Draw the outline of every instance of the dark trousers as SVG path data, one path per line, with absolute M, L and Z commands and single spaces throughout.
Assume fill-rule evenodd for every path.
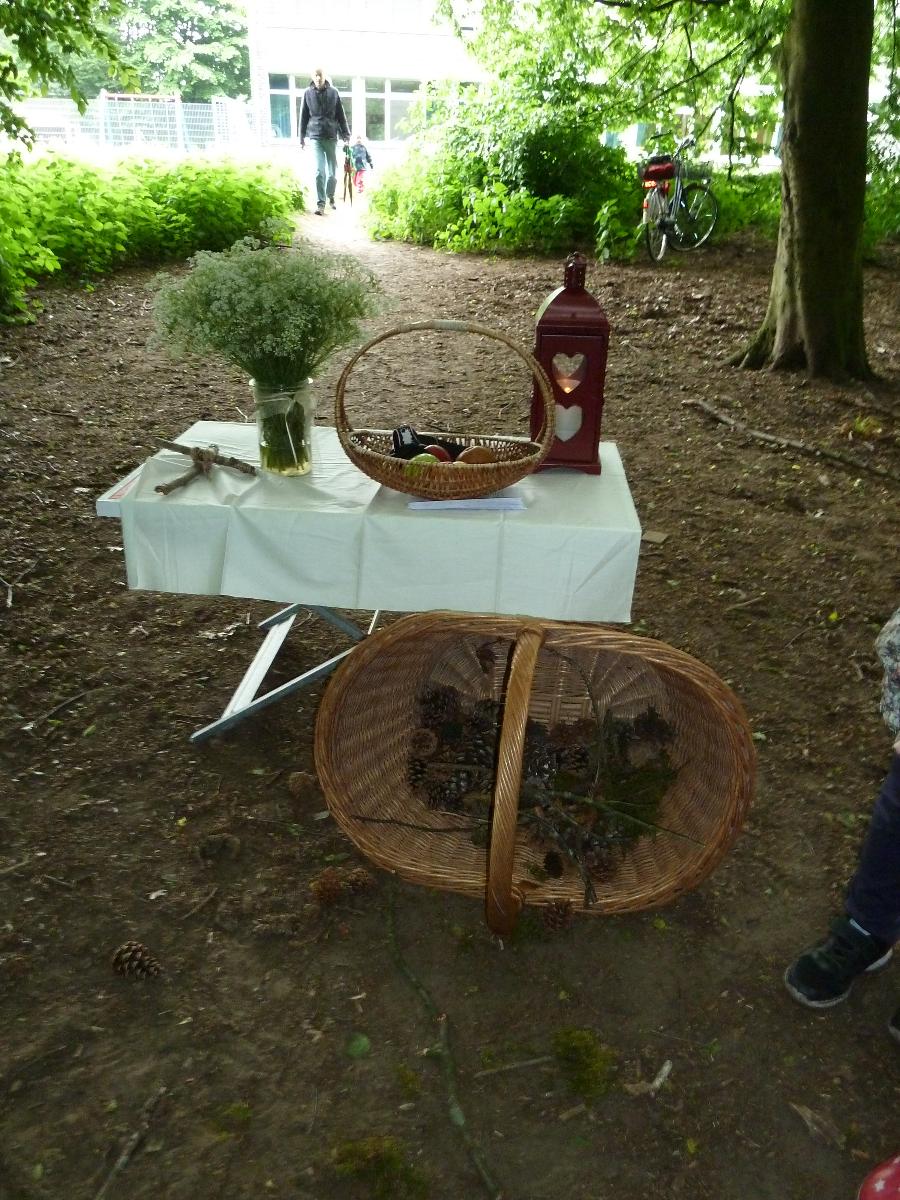
M 900 939 L 900 753 L 895 752 L 890 770 L 884 782 L 874 809 L 868 833 L 862 849 L 858 866 L 849 886 L 846 902 L 847 913 L 863 928 L 875 937 L 891 945 Z

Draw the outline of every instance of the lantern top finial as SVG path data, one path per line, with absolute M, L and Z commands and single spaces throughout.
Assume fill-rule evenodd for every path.
M 585 290 L 587 260 L 583 254 L 574 251 L 566 258 L 565 267 L 564 284 L 567 289 L 576 291 Z

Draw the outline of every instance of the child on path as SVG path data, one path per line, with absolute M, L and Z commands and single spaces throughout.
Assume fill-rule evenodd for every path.
M 366 167 L 373 168 L 374 164 L 367 148 L 363 142 L 361 136 L 357 136 L 350 148 L 350 155 L 354 172 L 353 184 L 360 195 L 363 191 L 363 178 Z

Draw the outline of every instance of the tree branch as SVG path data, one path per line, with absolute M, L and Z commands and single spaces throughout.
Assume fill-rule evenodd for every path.
M 682 406 L 698 408 L 730 428 L 762 442 L 784 449 L 792 449 L 800 453 L 834 462 L 857 471 L 866 471 L 896 484 L 898 479 L 895 473 L 870 465 L 848 456 L 792 439 L 778 437 L 749 427 L 745 424 L 716 409 L 705 401 L 698 399 L 687 399 L 682 401 Z

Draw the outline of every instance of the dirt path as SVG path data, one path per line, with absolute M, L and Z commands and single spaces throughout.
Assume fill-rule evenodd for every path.
M 186 735 L 220 711 L 259 641 L 254 626 L 273 605 L 126 591 L 119 526 L 94 516 L 94 497 L 167 438 L 203 416 L 233 420 L 246 401 L 246 380 L 218 364 L 174 364 L 149 346 L 149 272 L 129 272 L 88 291 L 49 289 L 44 316 L 33 327 L 0 331 L 2 509 L 0 516 L 3 800 L 0 823 L 0 1198 L 93 1200 L 135 1131 L 147 1131 L 105 1196 L 327 1200 L 375 1193 L 334 1173 L 329 1154 L 344 1140 L 389 1134 L 429 1178 L 432 1200 L 487 1194 L 449 1117 L 440 1066 L 422 1054 L 437 1036 L 391 950 L 387 880 L 320 913 L 308 885 L 326 867 L 359 861 L 312 793 L 291 794 L 290 773 L 309 770 L 318 691 L 290 699 L 219 743 L 191 748 Z M 484 930 L 479 904 L 432 890 L 397 887 L 397 939 L 406 961 L 450 1022 L 467 1127 L 509 1200 L 630 1200 L 642 1196 L 719 1200 L 844 1200 L 870 1165 L 895 1150 L 900 1058 L 883 1025 L 900 998 L 896 970 L 858 987 L 846 1005 L 820 1018 L 797 1008 L 780 987 L 784 963 L 835 911 L 889 753 L 878 714 L 873 635 L 900 595 L 897 483 L 746 439 L 682 402 L 700 398 L 752 427 L 849 455 L 899 477 L 898 422 L 878 411 L 867 391 L 731 371 L 722 358 L 761 318 L 771 260 L 749 249 L 720 249 L 664 266 L 592 267 L 588 282 L 613 324 L 603 435 L 618 442 L 643 527 L 668 536 L 643 548 L 633 611 L 634 627 L 698 656 L 731 683 L 751 712 L 761 762 L 752 820 L 726 863 L 698 890 L 661 912 L 580 920 L 553 936 L 531 917 L 502 949 Z M 485 261 L 366 241 L 347 211 L 303 224 L 305 233 L 362 254 L 381 278 L 389 306 L 372 328 L 431 315 L 477 318 L 531 344 L 535 308 L 562 277 L 559 261 Z M 524 430 L 528 381 L 492 347 L 437 344 L 430 354 L 398 337 L 371 359 L 353 396 L 353 412 L 370 424 L 414 422 Z M 882 410 L 900 409 L 897 271 L 877 266 L 867 273 L 867 330 Z M 571 1093 L 551 1054 L 554 1034 L 571 1027 L 591 1028 L 616 1056 L 614 1088 L 589 1106 Z M 310 621 L 293 634 L 273 672 L 276 682 L 344 647 L 341 638 Z M 111 971 L 112 950 L 132 937 L 148 944 L 166 967 L 161 979 L 135 982 Z M 319 419 L 328 424 L 340 355 L 318 381 Z M 655 1098 L 627 1086 L 653 1079 L 667 1060 L 672 1074 Z M 883 433 L 865 439 L 858 417 L 877 417 Z M 382 1195 L 413 1195 L 396 1178 Z

